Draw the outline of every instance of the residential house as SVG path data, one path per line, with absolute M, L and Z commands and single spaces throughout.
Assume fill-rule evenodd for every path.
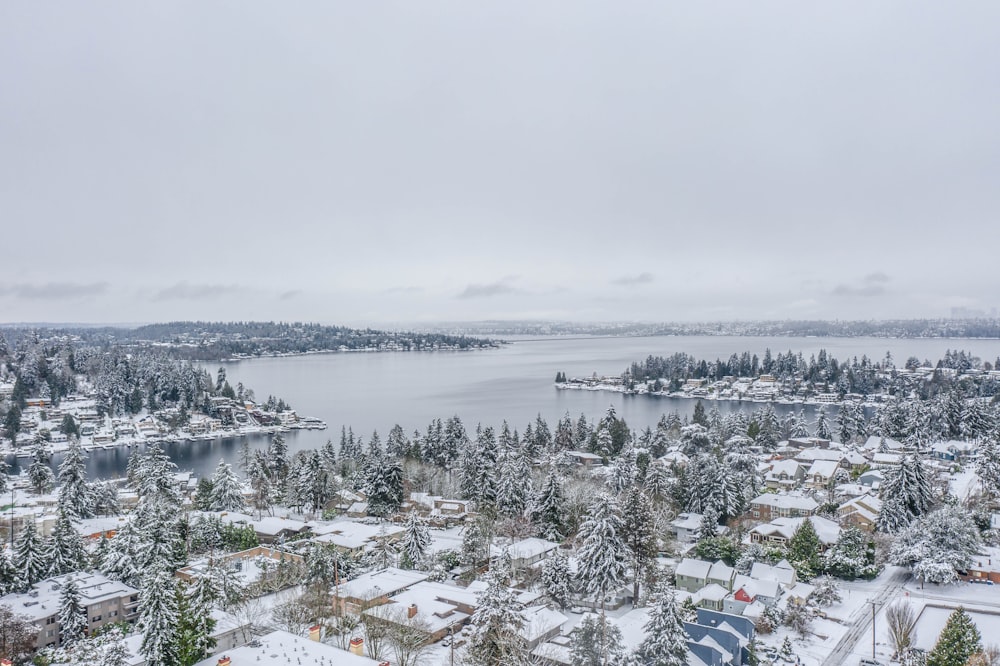
M 765 483 L 768 488 L 775 489 L 783 489 L 787 490 L 796 488 L 800 486 L 805 476 L 805 467 L 796 460 L 788 459 L 775 461 L 765 475 Z
M 877 519 L 883 503 L 877 496 L 866 494 L 847 501 L 838 507 L 838 516 L 842 524 L 857 527 L 869 532 L 874 531 Z
M 585 467 L 594 467 L 603 465 L 603 459 L 601 456 L 587 452 L 574 450 L 569 450 L 564 453 L 570 460 L 578 465 Z
M 430 574 L 417 571 L 406 570 L 390 567 L 361 575 L 334 588 L 334 607 L 341 607 L 341 612 L 357 614 L 364 609 L 388 603 L 390 598 L 420 582 L 426 581 Z
M 741 666 L 750 662 L 749 646 L 755 635 L 755 629 L 752 621 L 737 615 L 702 608 L 698 608 L 695 622 L 685 622 L 684 627 L 689 639 L 688 646 L 694 655 L 706 664 L 721 664 L 725 666 Z M 689 658 L 688 663 L 694 663 Z
M 838 471 L 842 469 L 839 461 L 833 460 L 816 460 L 810 467 L 805 476 L 805 485 L 810 488 L 821 489 L 829 487 L 833 482 Z
M 764 521 L 769 521 L 778 517 L 802 517 L 811 516 L 819 506 L 818 502 L 811 497 L 797 493 L 764 493 L 750 502 L 750 513 L 753 518 Z
M 710 562 L 694 559 L 684 558 L 677 566 L 675 570 L 675 584 L 677 588 L 692 593 L 696 593 L 708 584 L 708 578 L 712 565 Z
M 953 440 L 942 442 L 938 442 L 931 445 L 931 456 L 935 459 L 952 462 L 961 462 L 966 460 L 978 453 L 978 445 L 973 442 Z
M 516 569 L 522 569 L 536 564 L 553 555 L 560 548 L 558 543 L 538 538 L 526 538 L 510 544 L 492 544 L 490 548 L 490 558 L 498 558 L 507 554 L 511 559 L 511 565 Z
M 320 641 L 302 637 L 280 630 L 257 637 L 248 644 L 232 649 L 217 651 L 214 655 L 196 663 L 195 666 L 241 666 L 245 664 L 295 664 L 299 666 L 389 666 L 390 662 L 371 659 L 363 655 L 363 640 L 357 643 L 357 654 Z
M 696 540 L 699 532 L 702 519 L 701 513 L 680 513 L 677 518 L 670 523 L 670 530 L 679 542 L 691 542 Z
M 1000 548 L 994 547 L 987 547 L 983 554 L 973 556 L 971 563 L 964 572 L 959 572 L 960 579 L 964 581 L 1000 584 Z
M 903 455 L 899 453 L 876 452 L 873 456 L 871 466 L 876 469 L 886 469 L 901 466 Z
M 771 578 L 760 580 L 744 575 L 738 575 L 734 581 L 733 588 L 733 593 L 724 600 L 723 608 L 724 612 L 741 615 L 746 607 L 756 602 L 763 604 L 766 608 L 776 604 L 782 593 L 782 587 L 780 582 Z
M 785 546 L 795 532 L 807 518 L 781 518 L 773 519 L 770 523 L 758 525 L 752 528 L 749 533 L 749 541 L 757 543 Z M 833 545 L 838 539 L 841 529 L 838 524 L 828 519 L 818 516 L 813 516 L 808 519 L 812 522 L 820 542 L 822 551 Z
M 774 580 L 778 582 L 783 586 L 787 588 L 795 584 L 797 579 L 797 575 L 791 564 L 786 560 L 782 560 L 773 566 L 767 564 L 758 562 L 753 564 L 751 568 L 750 577 L 756 580 Z
M 78 573 L 49 578 L 33 585 L 27 593 L 13 593 L 0 597 L 0 605 L 7 606 L 16 614 L 25 616 L 40 629 L 36 639 L 36 648 L 58 647 L 60 643 L 58 614 L 60 610 L 60 589 L 72 578 L 79 590 L 80 604 L 86 611 L 89 633 L 93 633 L 106 625 L 121 622 L 134 623 L 138 616 L 138 590 L 118 581 L 112 580 L 99 573 Z

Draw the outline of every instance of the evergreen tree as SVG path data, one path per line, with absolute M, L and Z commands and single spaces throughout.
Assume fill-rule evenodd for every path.
M 78 442 L 74 440 L 70 444 L 65 457 L 58 469 L 59 493 L 59 506 L 63 512 L 75 518 L 88 518 L 94 516 L 92 495 L 87 483 L 83 452 Z
M 231 466 L 221 458 L 213 474 L 210 498 L 210 511 L 232 511 L 237 512 L 242 511 L 247 507 L 242 492 L 242 487 Z
M 405 564 L 410 568 L 418 567 L 423 561 L 431 544 L 431 537 L 425 525 L 415 511 L 411 511 L 408 516 L 401 542 L 401 553 Z
M 571 591 L 571 575 L 567 557 L 562 552 L 558 552 L 544 561 L 541 574 L 541 583 L 546 595 L 562 610 L 569 607 Z
M 368 511 L 372 516 L 387 517 L 398 511 L 402 503 L 404 493 L 402 468 L 396 459 L 379 456 L 368 460 L 364 473 L 363 490 L 368 500 Z
M 530 470 L 527 458 L 516 448 L 502 450 L 498 466 L 496 501 L 497 510 L 500 517 L 515 518 L 523 516 L 527 510 L 531 499 L 532 491 Z
M 650 501 L 641 490 L 633 486 L 626 495 L 622 504 L 623 526 L 623 537 L 631 557 L 631 565 L 633 573 L 633 605 L 637 605 L 639 601 L 639 590 L 640 578 L 652 563 L 656 555 L 656 546 L 653 525 L 652 507 Z
M 923 462 L 915 455 L 904 457 L 897 468 L 890 470 L 880 488 L 880 493 L 883 503 L 876 524 L 880 532 L 896 533 L 930 510 L 933 498 L 929 475 Z
M 787 635 L 781 644 L 778 655 L 786 663 L 793 661 L 794 657 L 794 652 L 789 638 Z
M 521 607 L 513 590 L 508 587 L 502 575 L 496 571 L 490 571 L 486 578 L 486 588 L 479 600 L 479 604 L 471 619 L 473 631 L 468 650 L 469 661 L 476 666 L 517 666 L 522 663 L 524 658 L 521 639 L 518 634 L 524 622 L 520 613 Z
M 58 619 L 61 645 L 65 646 L 70 645 L 84 637 L 88 628 L 88 619 L 86 610 L 81 603 L 79 589 L 73 577 L 68 577 L 66 581 L 62 583 L 60 590 Z
M 532 520 L 538 527 L 539 535 L 543 538 L 555 541 L 560 541 L 566 536 L 565 513 L 566 500 L 563 493 L 562 482 L 554 468 L 550 470 L 535 500 L 532 512 Z
M 624 650 L 621 632 L 617 625 L 603 617 L 587 613 L 573 633 L 570 653 L 573 666 L 605 666 L 609 664 L 624 664 Z
M 826 413 L 825 407 L 821 406 L 819 409 L 815 426 L 815 436 L 822 439 L 832 439 L 832 432 L 829 420 Z
M 216 622 L 211 615 L 211 600 L 195 586 L 178 585 L 175 589 L 177 613 L 179 623 L 175 630 L 178 662 L 179 666 L 192 666 L 207 657 L 217 641 L 212 637 Z
M 968 511 L 958 506 L 944 506 L 923 516 L 898 534 L 889 551 L 888 559 L 891 563 L 902 566 L 910 566 L 914 575 L 924 581 L 945 584 L 957 581 L 957 572 L 968 568 L 981 546 L 981 538 L 977 527 Z
M 579 589 L 599 602 L 603 621 L 607 596 L 619 588 L 626 579 L 628 550 L 622 537 L 624 525 L 615 500 L 607 495 L 600 495 L 592 505 L 579 530 L 578 537 L 582 543 L 577 552 L 577 564 L 576 581 Z M 606 656 L 608 647 L 602 635 L 601 654 Z
M 805 518 L 795 531 L 788 543 L 788 558 L 802 578 L 807 580 L 812 578 L 820 569 L 821 564 L 820 555 L 821 543 L 812 522 L 809 518 Z
M 110 578 L 121 581 L 129 585 L 135 586 L 139 584 L 140 575 L 142 543 L 131 521 L 127 521 L 120 527 L 108 544 L 107 551 L 100 564 L 100 570 Z
M 146 580 L 140 592 L 139 615 L 138 625 L 143 634 L 139 653 L 145 658 L 147 666 L 176 666 L 179 662 L 178 638 L 177 633 L 180 620 L 174 581 L 171 574 L 165 570 L 159 570 L 152 573 Z
M 18 590 L 19 584 L 19 579 L 18 572 L 11 561 L 7 550 L 0 548 L 0 597 Z
M 13 565 L 17 572 L 19 589 L 25 591 L 46 576 L 48 565 L 45 557 L 46 545 L 44 540 L 38 535 L 34 521 L 27 521 L 15 542 L 13 552 Z
M 824 567 L 831 575 L 850 580 L 864 576 L 873 575 L 877 570 L 874 564 L 874 546 L 870 544 L 868 536 L 860 529 L 854 526 L 843 529 L 839 535 L 836 543 L 827 550 L 824 557 Z
M 951 614 L 934 647 L 927 657 L 927 666 L 964 666 L 969 658 L 974 654 L 982 650 L 980 632 L 964 608 L 960 607 Z
M 89 559 L 81 536 L 74 527 L 69 517 L 64 513 L 60 513 L 48 542 L 47 553 L 48 576 L 56 576 L 76 571 L 85 567 Z
M 645 666 L 683 666 L 687 663 L 687 637 L 673 593 L 670 589 L 662 589 L 654 608 L 650 611 L 649 620 L 645 626 L 646 636 L 636 651 L 639 663 Z
M 1000 449 L 996 440 L 991 437 L 981 444 L 976 462 L 976 468 L 984 492 L 990 497 L 995 498 L 1000 497 Z
M 54 482 L 54 476 L 50 464 L 50 456 L 44 445 L 44 440 L 38 439 L 35 441 L 32 460 L 27 471 L 28 477 L 32 490 L 36 494 L 42 494 L 49 491 L 52 487 Z

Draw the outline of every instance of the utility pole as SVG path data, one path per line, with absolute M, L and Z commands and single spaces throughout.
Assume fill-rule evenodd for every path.
M 875 601 L 870 601 L 872 608 L 872 660 L 875 661 L 876 641 L 876 629 L 875 625 L 876 617 L 876 612 Z

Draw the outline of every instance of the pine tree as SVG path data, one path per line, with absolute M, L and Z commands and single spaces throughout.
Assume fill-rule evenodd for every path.
M 418 567 L 423 561 L 431 544 L 431 537 L 425 525 L 415 511 L 411 511 L 408 516 L 401 542 L 401 553 L 405 563 L 411 568 Z
M 545 560 L 542 567 L 541 580 L 542 587 L 548 597 L 561 609 L 567 608 L 570 602 L 571 584 L 571 574 L 566 556 L 561 552 L 557 552 Z
M 143 634 L 139 653 L 146 659 L 147 666 L 175 666 L 178 662 L 178 642 L 177 631 L 180 621 L 174 582 L 171 574 L 165 570 L 160 570 L 153 573 L 145 582 L 141 590 L 140 596 L 138 625 Z
M 822 439 L 832 439 L 832 433 L 829 421 L 826 412 L 825 407 L 821 406 L 819 409 L 815 426 L 815 436 Z
M 957 571 L 967 569 L 981 546 L 981 537 L 970 513 L 962 507 L 946 505 L 923 516 L 898 534 L 889 551 L 888 559 L 891 563 L 902 566 L 910 566 L 914 575 L 924 581 L 945 584 L 957 581 Z
M 622 538 L 624 525 L 615 500 L 607 495 L 601 495 L 593 503 L 579 530 L 578 537 L 582 543 L 577 552 L 577 563 L 576 582 L 579 589 L 585 594 L 595 597 L 599 602 L 603 622 L 607 596 L 618 589 L 626 581 L 628 550 Z M 601 653 L 607 656 L 607 645 L 602 636 Z
M 642 491 L 633 486 L 628 492 L 622 504 L 622 512 L 624 521 L 623 530 L 623 536 L 627 548 L 631 556 L 631 565 L 633 573 L 633 605 L 637 605 L 639 601 L 639 590 L 640 578 L 653 561 L 656 555 L 656 548 L 651 503 Z
M 175 600 L 179 622 L 175 631 L 177 646 L 178 666 L 192 666 L 206 657 L 214 646 L 216 642 L 212 635 L 216 623 L 211 614 L 211 601 L 195 586 L 178 585 L 175 589 Z
M 591 614 L 587 614 L 573 632 L 570 655 L 573 666 L 605 666 L 609 664 L 623 664 L 624 651 L 621 632 L 617 625 L 603 617 Z
M 520 614 L 521 607 L 513 590 L 509 588 L 501 574 L 493 570 L 486 576 L 486 588 L 479 600 L 479 604 L 471 619 L 473 630 L 468 652 L 471 663 L 477 666 L 517 666 L 523 662 L 523 651 L 518 633 L 525 622 Z
M 820 552 L 821 544 L 812 522 L 809 518 L 805 518 L 795 531 L 788 543 L 788 558 L 802 578 L 807 580 L 815 576 L 821 567 Z
M 142 545 L 133 525 L 129 520 L 119 528 L 108 544 L 107 551 L 100 564 L 100 570 L 110 578 L 121 581 L 129 585 L 137 586 L 139 582 L 141 569 L 140 554 Z
M 66 581 L 62 583 L 60 590 L 58 619 L 61 645 L 66 646 L 76 642 L 86 635 L 88 627 L 88 619 L 86 609 L 82 606 L 78 587 L 73 577 L 68 577 Z
M 970 656 L 982 650 L 981 641 L 981 634 L 964 608 L 960 607 L 951 614 L 934 647 L 927 657 L 927 666 L 964 666 Z
M 650 612 L 649 619 L 645 626 L 646 636 L 637 649 L 638 662 L 646 666 L 684 666 L 687 662 L 687 638 L 672 590 L 662 589 L 656 604 Z
M 874 564 L 874 548 L 869 546 L 869 539 L 863 531 L 856 527 L 847 527 L 841 531 L 835 544 L 828 549 L 824 556 L 824 567 L 831 575 L 850 580 L 863 576 L 874 574 L 876 570 Z
M 0 549 L 0 597 L 16 591 L 19 586 L 19 579 L 18 572 L 11 561 L 7 549 Z
M 242 511 L 247 507 L 242 492 L 242 487 L 231 466 L 221 458 L 213 474 L 210 498 L 210 511 Z
M 784 662 L 791 662 L 794 658 L 794 652 L 789 638 L 787 635 L 781 644 L 778 655 Z
M 915 455 L 904 457 L 898 467 L 890 471 L 880 489 L 880 493 L 883 503 L 876 524 L 879 531 L 892 534 L 899 531 L 930 510 L 933 499 L 933 493 L 928 473 L 923 462 Z
M 76 571 L 85 567 L 88 559 L 82 536 L 74 528 L 69 516 L 60 512 L 48 543 L 46 560 L 48 567 L 47 576 L 56 576 Z
M 45 541 L 38 535 L 34 521 L 27 521 L 15 542 L 13 553 L 13 565 L 18 575 L 18 588 L 24 591 L 45 577 L 48 567 L 45 556 L 46 546 Z
M 983 490 L 989 497 L 996 498 L 1000 495 L 1000 450 L 996 440 L 990 437 L 980 447 L 978 457 L 976 461 L 976 469 L 982 485 Z
M 403 481 L 403 471 L 398 460 L 381 456 L 369 458 L 363 473 L 363 489 L 368 501 L 368 513 L 375 516 L 387 517 L 398 511 L 402 503 L 404 494 Z
M 92 495 L 87 483 L 83 452 L 78 442 L 74 440 L 70 444 L 65 457 L 59 467 L 58 474 L 59 488 L 59 505 L 62 511 L 75 518 L 88 518 L 94 516 Z
M 33 458 L 27 472 L 32 491 L 36 494 L 42 494 L 50 490 L 54 482 L 54 476 L 50 464 L 50 456 L 44 445 L 44 441 L 39 438 L 35 443 L 33 453 Z
M 532 520 L 538 527 L 539 535 L 543 538 L 555 541 L 560 541 L 566 536 L 565 513 L 565 507 L 566 501 L 563 493 L 562 482 L 554 468 L 550 470 L 535 501 L 532 511 Z

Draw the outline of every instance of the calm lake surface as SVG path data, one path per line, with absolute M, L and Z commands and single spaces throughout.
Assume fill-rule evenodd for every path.
M 254 390 L 259 401 L 272 394 L 288 401 L 300 416 L 320 417 L 330 427 L 324 431 L 293 431 L 285 435 L 290 452 L 321 446 L 328 438 L 338 442 L 341 426 L 350 426 L 367 441 L 374 429 L 384 438 L 396 422 L 410 434 L 416 429 L 423 431 L 432 419 L 459 415 L 471 434 L 477 423 L 498 426 L 505 420 L 520 431 L 540 413 L 552 428 L 567 411 L 575 421 L 584 412 L 591 420 L 604 414 L 611 404 L 634 430 L 654 425 L 664 412 L 691 413 L 695 400 L 555 389 L 553 383 L 557 370 L 575 376 L 619 374 L 632 362 L 649 356 L 682 352 L 713 360 L 748 351 L 763 356 L 764 350 L 802 352 L 807 358 L 822 348 L 839 360 L 865 355 L 879 360 L 889 351 L 899 366 L 910 356 L 936 361 L 949 349 L 963 349 L 992 362 L 1000 355 L 1000 340 L 935 339 L 720 337 L 566 338 L 521 339 L 500 349 L 468 352 L 337 353 L 224 362 L 230 384 L 240 382 Z M 221 457 L 235 464 L 241 439 L 174 443 L 165 446 L 180 469 L 209 474 Z M 91 477 L 112 477 L 124 475 L 129 449 L 90 451 L 88 464 Z M 721 411 L 759 408 L 759 403 L 716 402 Z M 253 448 L 264 448 L 269 438 L 257 435 L 248 439 Z M 213 375 L 220 363 L 208 366 Z M 783 414 L 788 407 L 775 406 Z

